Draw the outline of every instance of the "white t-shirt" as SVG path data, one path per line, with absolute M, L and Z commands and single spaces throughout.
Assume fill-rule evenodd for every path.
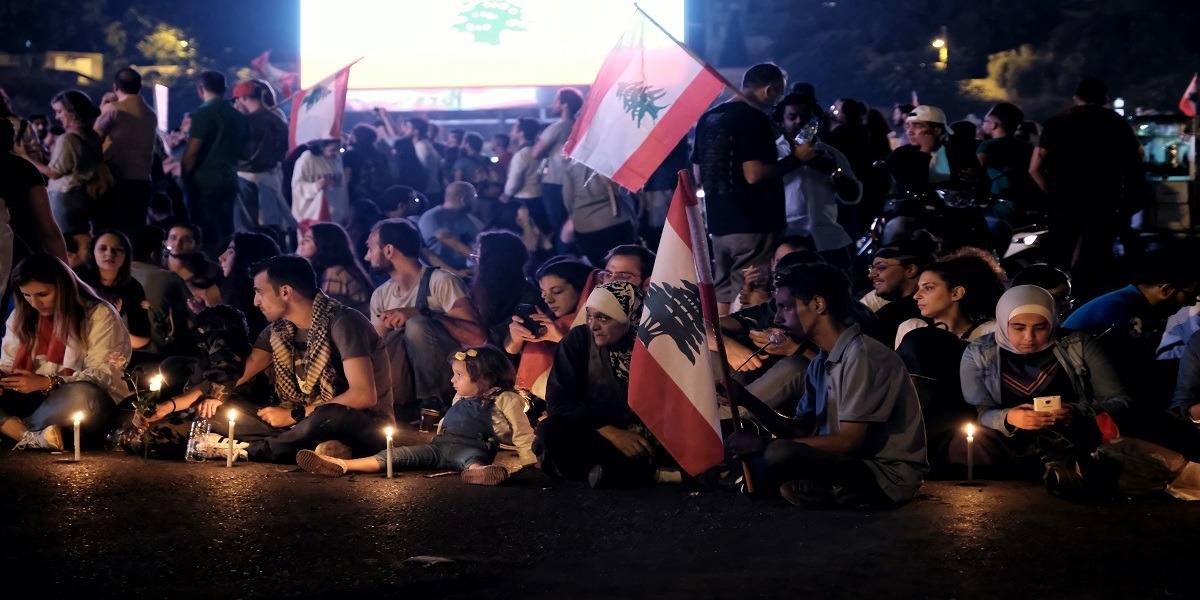
M 532 146 L 525 146 L 516 152 L 511 159 L 505 187 L 505 193 L 514 198 L 521 199 L 532 199 L 541 197 L 541 184 L 538 173 L 539 165 L 532 155 Z
M 403 291 L 394 279 L 390 279 L 375 290 L 370 300 L 370 317 L 373 325 L 382 326 L 381 316 L 384 311 L 400 308 L 415 308 L 417 305 L 420 276 L 412 287 Z M 460 278 L 444 269 L 438 269 L 431 275 L 429 289 L 429 307 L 431 311 L 444 314 L 449 312 L 458 300 L 467 296 L 466 286 Z M 425 272 L 430 267 L 423 267 L 421 278 Z
M 869 308 L 872 312 L 876 312 L 881 308 L 891 302 L 878 296 L 874 289 L 863 296 L 860 301 Z

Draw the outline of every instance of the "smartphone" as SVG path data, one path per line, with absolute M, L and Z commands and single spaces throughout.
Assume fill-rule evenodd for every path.
M 516 316 L 520 317 L 523 326 L 536 336 L 540 336 L 545 333 L 546 327 L 531 317 L 537 313 L 537 309 L 532 304 L 522 303 L 515 306 L 515 312 Z
M 1035 411 L 1040 412 L 1049 412 L 1061 409 L 1061 396 L 1046 396 L 1042 397 L 1035 397 L 1033 401 Z

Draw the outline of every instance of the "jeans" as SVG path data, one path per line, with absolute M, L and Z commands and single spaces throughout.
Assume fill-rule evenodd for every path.
M 625 222 L 592 232 L 576 232 L 576 241 L 580 248 L 588 259 L 593 265 L 604 265 L 604 258 L 610 250 L 619 245 L 636 243 L 638 238 L 632 223 Z
M 80 429 L 103 435 L 106 431 L 110 416 L 115 412 L 115 405 L 111 397 L 96 384 L 88 381 L 67 382 L 46 396 L 39 392 L 23 394 L 7 390 L 0 397 L 0 422 L 13 418 L 20 418 L 24 426 L 31 431 L 39 431 L 51 425 L 69 428 L 73 427 L 73 414 L 82 411 L 85 416 Z
M 60 229 L 66 234 L 74 232 L 85 232 L 89 230 L 92 217 L 91 203 L 92 199 L 81 189 L 64 192 L 54 191 L 49 192 L 49 196 L 52 213 Z
M 804 443 L 790 440 L 774 440 L 766 448 L 762 456 L 766 469 L 767 478 L 757 480 L 773 487 L 792 480 L 806 479 L 843 487 L 853 494 L 864 496 L 871 501 L 887 501 L 886 497 L 876 480 L 874 473 L 861 458 L 835 454 L 814 448 Z
M 225 416 L 229 407 L 237 408 L 239 416 L 235 426 L 235 440 L 249 443 L 248 454 L 250 460 L 259 462 L 292 463 L 298 450 L 315 448 L 319 443 L 330 440 L 338 440 L 348 445 L 356 456 L 372 455 L 386 444 L 383 429 L 388 424 L 376 414 L 331 403 L 321 405 L 298 423 L 286 428 L 274 428 L 256 416 L 260 406 L 238 399 L 231 399 L 225 403 L 212 420 L 212 431 L 224 436 L 228 436 L 228 422 Z
M 443 412 L 454 394 L 450 379 L 452 373 L 447 364 L 447 359 L 450 353 L 460 349 L 461 345 L 439 321 L 432 317 L 416 316 L 405 321 L 403 332 L 405 349 L 412 374 L 415 399 L 422 401 L 432 398 L 439 399 Z
M 479 446 L 468 443 L 459 443 L 439 434 L 430 444 L 394 447 L 392 453 L 392 465 L 395 470 L 452 470 L 463 471 L 473 464 L 489 465 L 493 462 L 495 454 Z M 387 468 L 387 449 L 374 455 L 382 470 Z
M 192 221 L 202 229 L 203 247 L 208 256 L 219 256 L 226 249 L 220 245 L 228 242 L 233 233 L 233 215 L 238 193 L 236 188 L 227 192 L 214 193 L 200 190 L 188 182 L 185 186 L 186 202 Z

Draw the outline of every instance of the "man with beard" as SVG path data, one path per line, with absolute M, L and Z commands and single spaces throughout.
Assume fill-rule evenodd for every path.
M 812 343 L 821 350 L 809 366 L 804 392 L 798 403 L 794 419 L 774 412 L 742 388 L 737 390 L 740 402 L 776 437 L 768 437 L 746 430 L 736 431 L 725 442 L 734 459 L 748 463 L 760 489 L 778 485 L 780 494 L 791 503 L 807 509 L 862 503 L 899 503 L 912 499 L 929 469 L 925 433 L 918 396 L 901 359 L 889 348 L 863 334 L 858 325 L 845 325 L 850 298 L 849 281 L 843 272 L 827 264 L 800 265 L 776 275 L 774 297 L 777 307 L 775 323 L 797 341 Z
M 487 342 L 486 335 L 461 279 L 449 271 L 423 265 L 418 258 L 422 248 L 421 235 L 411 222 L 403 219 L 386 219 L 376 224 L 368 235 L 366 260 L 373 269 L 387 273 L 390 279 L 376 289 L 370 300 L 370 317 L 378 333 L 384 337 L 393 362 L 393 378 L 400 394 L 404 394 L 408 385 L 403 376 L 397 377 L 397 369 L 406 365 L 411 370 L 412 394 L 420 408 L 444 412 L 454 394 L 450 381 L 451 372 L 446 363 L 447 355 L 463 346 L 481 345 Z
M 421 216 L 418 225 L 422 237 L 430 252 L 442 259 L 452 268 L 459 270 L 468 268 L 472 244 L 484 225 L 479 220 L 468 212 L 468 207 L 476 198 L 476 189 L 472 184 L 465 182 L 455 182 L 447 185 L 443 203 L 430 209 Z
M 241 453 L 241 443 L 248 443 L 248 458 L 255 461 L 291 463 L 300 449 L 312 449 L 322 442 L 337 440 L 348 446 L 354 456 L 368 456 L 384 446 L 383 428 L 393 424 L 392 389 L 386 353 L 380 338 L 361 313 L 330 299 L 318 289 L 316 274 L 306 259 L 296 256 L 275 256 L 252 266 L 256 305 L 271 323 L 258 337 L 237 385 L 242 385 L 261 372 L 267 372 L 279 405 L 264 407 L 237 398 L 225 402 L 239 410 L 235 435 Z M 212 419 L 217 436 L 228 435 L 226 420 L 214 416 L 225 412 L 217 408 L 218 401 L 210 398 L 198 405 L 199 414 Z M 228 449 L 229 440 L 221 438 L 214 445 Z
M 922 318 L 914 298 L 920 273 L 924 267 L 935 260 L 935 243 L 929 237 L 916 237 L 912 239 L 898 241 L 879 250 L 873 258 L 868 272 L 874 290 L 862 298 L 862 303 L 875 310 L 878 321 L 875 337 L 893 349 L 895 337 L 900 324 L 910 319 Z

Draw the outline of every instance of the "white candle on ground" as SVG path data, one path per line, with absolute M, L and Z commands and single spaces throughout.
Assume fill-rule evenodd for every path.
M 81 422 L 84 417 L 84 413 L 78 412 L 73 415 L 74 432 L 74 461 L 79 462 L 81 459 L 80 439 L 81 435 Z
M 231 409 L 228 412 L 228 441 L 227 462 L 226 467 L 233 467 L 235 447 L 235 422 L 237 414 L 237 410 Z
M 965 428 L 967 444 L 967 482 L 973 482 L 973 441 L 974 439 L 975 427 L 972 423 L 968 423 Z
M 387 478 L 393 478 L 393 467 L 392 463 L 393 443 L 393 428 L 389 427 L 385 429 L 386 443 L 386 464 Z

